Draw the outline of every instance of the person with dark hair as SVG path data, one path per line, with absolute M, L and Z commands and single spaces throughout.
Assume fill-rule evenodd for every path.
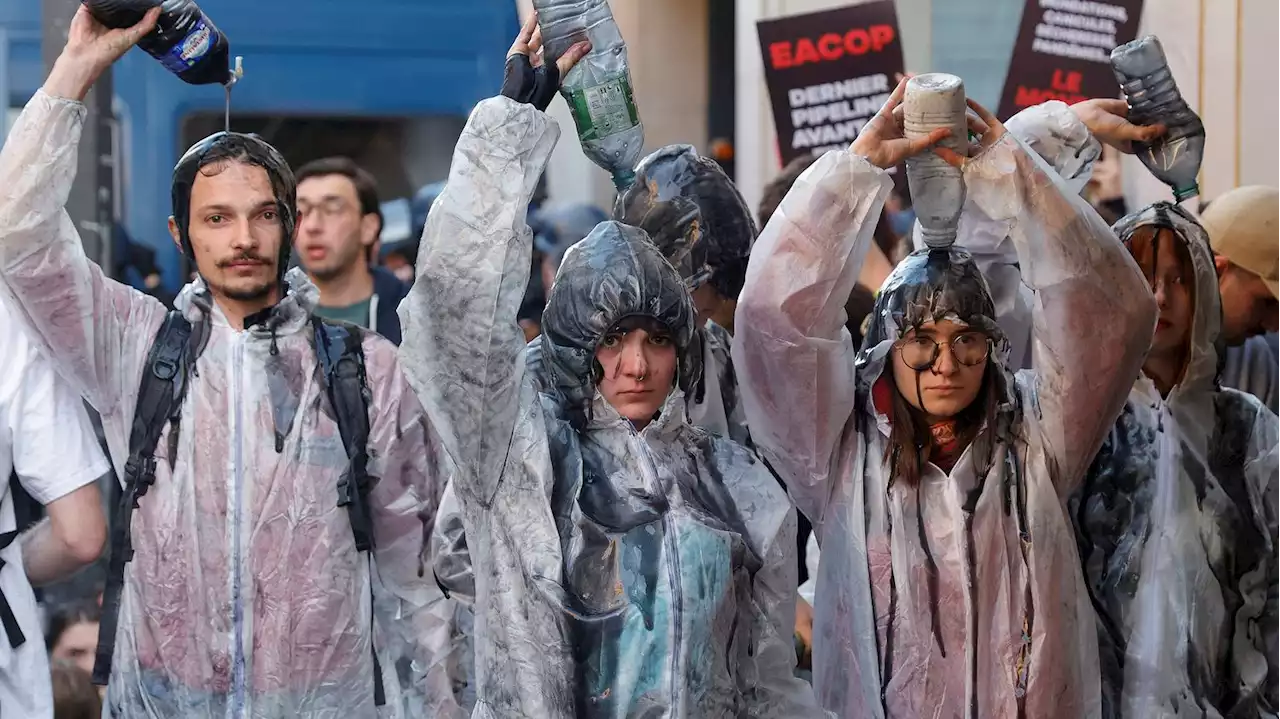
M 1275 716 L 1277 704 L 1277 524 L 1278 420 L 1256 397 L 1219 384 L 1225 326 L 1214 259 L 1205 229 L 1180 206 L 1162 201 L 1120 220 L 1114 228 L 1147 279 L 1159 305 L 1159 317 L 1141 373 L 1081 488 L 1069 500 L 1084 574 L 1096 612 L 1104 717 L 1203 716 Z
M 333 716 L 456 716 L 433 629 L 441 593 L 420 568 L 445 475 L 436 467 L 435 434 L 400 368 L 394 345 L 376 334 L 314 317 L 318 291 L 300 269 L 286 270 L 297 216 L 295 176 L 279 152 L 258 137 L 231 132 L 209 136 L 183 154 L 172 173 L 170 236 L 199 272 L 169 311 L 155 299 L 107 278 L 87 257 L 64 208 L 75 172 L 86 94 L 99 75 L 156 26 L 158 7 L 132 28 L 108 29 L 81 7 L 71 23 L 67 44 L 45 82 L 19 117 L 0 156 L 0 285 L 31 328 L 34 342 L 68 382 L 99 412 L 113 463 L 123 488 L 111 530 L 111 553 L 94 681 L 107 684 L 106 717 Z M 402 685 L 397 667 L 410 666 Z
M 839 716 L 1095 717 L 1099 692 L 1093 619 L 1063 501 L 1076 487 L 1122 404 L 1155 320 L 1155 304 L 1136 265 L 1106 225 L 989 112 L 971 101 L 973 130 L 983 139 L 967 159 L 936 146 L 932 151 L 963 171 L 968 192 L 988 216 L 1002 218 L 1017 249 L 1025 282 L 1035 295 L 1035 371 L 1013 375 L 1006 364 L 1008 346 L 984 279 L 971 255 L 961 247 L 917 250 L 898 265 L 880 290 L 860 352 L 841 324 L 843 307 L 891 184 L 886 170 L 948 135 L 945 128 L 917 140 L 906 140 L 894 113 L 905 93 L 905 79 L 848 150 L 828 152 L 798 179 L 763 232 L 752 256 L 739 306 L 734 353 L 755 444 L 814 524 L 822 549 L 815 609 L 814 685 L 821 704 Z
M 48 626 L 45 635 L 51 661 L 66 661 L 78 666 L 88 674 L 92 674 L 101 618 L 101 608 L 96 601 L 82 601 L 55 608 L 49 615 Z
M 401 333 L 396 309 L 409 287 L 389 270 L 375 264 L 374 251 L 383 223 L 376 182 L 372 175 L 347 157 L 331 157 L 313 161 L 302 166 L 297 173 L 298 231 L 294 244 L 301 263 L 321 293 L 314 314 L 328 319 L 345 322 L 377 332 L 395 344 L 400 343 Z
M 422 268 L 402 312 L 407 337 L 400 351 L 410 378 L 442 433 L 474 563 L 477 717 L 696 717 L 707 719 L 822 716 L 806 683 L 793 677 L 794 511 L 777 482 L 746 448 L 689 425 L 682 403 L 700 381 L 699 319 L 685 280 L 639 228 L 611 221 L 600 224 L 565 254 L 542 319 L 542 362 L 531 368 L 515 317 L 529 277 L 532 234 L 524 218 L 532 190 L 559 137 L 558 125 L 543 112 L 568 70 L 589 50 L 583 41 L 535 71 L 539 36 L 532 16 L 512 46 L 502 95 L 477 104 L 455 149 L 449 182 L 433 208 L 421 245 Z

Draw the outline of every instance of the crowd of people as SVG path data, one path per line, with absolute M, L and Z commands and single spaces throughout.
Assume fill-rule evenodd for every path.
M 1086 199 L 1102 149 L 1158 140 L 1165 128 L 1129 124 L 1123 101 L 1047 102 L 1003 122 L 972 100 L 966 156 L 937 145 L 950 130 L 904 138 L 899 110 L 905 79 L 849 148 L 798 160 L 781 171 L 754 214 L 722 167 L 687 144 L 661 147 L 643 160 L 611 209 L 542 205 L 536 193 L 561 129 L 544 112 L 588 43 L 544 61 L 536 16 L 525 23 L 511 49 L 501 93 L 475 106 L 424 224 L 411 283 L 378 262 L 382 221 L 374 178 L 347 158 L 327 158 L 294 170 L 260 137 L 224 131 L 195 144 L 174 167 L 170 234 L 197 274 L 171 303 L 113 280 L 87 258 L 64 207 L 74 174 L 86 93 L 98 76 L 154 26 L 158 8 L 132 29 L 106 29 L 81 8 L 62 53 L 0 152 L 0 457 L 16 478 L 0 495 L 0 716 L 47 717 L 1034 717 L 1277 716 L 1277 333 L 1279 190 L 1239 187 L 1194 210 L 1164 201 L 1134 212 Z M 926 248 L 889 170 L 930 151 L 963 171 L 967 197 L 955 246 Z M 98 561 L 104 575 L 76 602 L 41 608 L 33 592 Z M 20 528 L 14 499 L 21 488 L 47 517 Z

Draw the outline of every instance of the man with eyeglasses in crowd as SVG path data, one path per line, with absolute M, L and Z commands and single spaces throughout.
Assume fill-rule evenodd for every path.
M 330 157 L 307 163 L 297 172 L 299 221 L 295 249 L 300 262 L 320 291 L 320 302 L 314 313 L 327 319 L 346 322 L 372 330 L 396 344 L 400 344 L 401 330 L 396 310 L 409 288 L 390 271 L 373 265 L 373 256 L 383 223 L 376 182 L 370 173 L 346 157 Z

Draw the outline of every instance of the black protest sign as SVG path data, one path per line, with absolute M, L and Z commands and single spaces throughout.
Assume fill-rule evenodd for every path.
M 1069 104 L 1094 97 L 1119 97 L 1119 87 L 1110 66 L 1109 56 L 1113 47 L 1135 40 L 1142 7 L 1142 0 L 1027 0 L 997 115 L 1006 119 L 1024 108 L 1050 100 L 1060 100 Z
M 905 70 L 894 0 L 883 0 L 830 10 L 757 22 L 782 165 L 801 155 L 847 147 L 888 98 L 896 84 L 896 76 Z

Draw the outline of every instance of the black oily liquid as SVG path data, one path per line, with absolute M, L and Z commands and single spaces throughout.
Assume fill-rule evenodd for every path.
M 192 0 L 164 0 L 163 4 L 156 0 L 83 0 L 83 4 L 98 21 L 111 28 L 127 28 L 137 24 L 151 8 L 161 5 L 163 9 L 155 29 L 139 41 L 137 45 L 185 82 L 195 85 L 210 84 L 228 84 L 231 79 L 229 42 L 226 38 Z

